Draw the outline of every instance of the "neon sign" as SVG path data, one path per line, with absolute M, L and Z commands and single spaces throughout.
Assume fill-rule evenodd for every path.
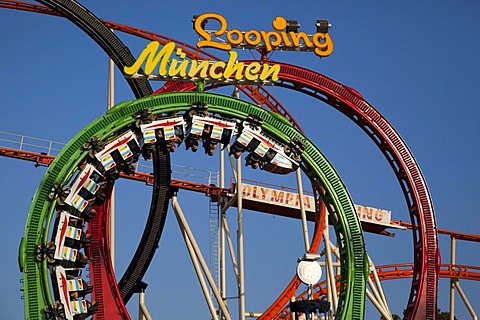
M 197 42 L 197 47 L 201 48 L 206 47 L 229 51 L 233 48 L 263 48 L 268 52 L 274 50 L 313 51 L 317 56 L 324 57 L 329 56 L 333 51 L 333 43 L 329 34 L 327 33 L 318 32 L 312 35 L 308 35 L 304 32 L 283 31 L 287 29 L 287 20 L 281 16 L 277 16 L 271 23 L 275 31 L 251 30 L 244 32 L 237 29 L 232 29 L 227 31 L 228 24 L 226 19 L 222 15 L 214 13 L 206 13 L 195 18 L 194 23 L 194 29 L 202 39 Z M 214 31 L 207 31 L 205 28 L 207 20 L 213 20 L 220 23 L 219 29 Z M 219 42 L 214 40 L 212 34 L 217 38 L 225 36 L 227 42 Z

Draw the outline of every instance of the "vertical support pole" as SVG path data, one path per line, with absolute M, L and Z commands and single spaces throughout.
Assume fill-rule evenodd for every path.
M 238 226 L 237 235 L 237 244 L 239 272 L 238 292 L 239 300 L 239 320 L 245 320 L 245 302 L 244 279 L 244 257 L 243 234 L 243 210 L 242 206 L 243 194 L 241 157 L 237 159 L 237 212 L 237 222 Z
M 296 316 L 294 312 L 290 311 L 290 319 L 292 320 L 296 320 Z M 295 297 L 293 297 L 295 296 L 291 297 L 290 302 L 295 302 Z
M 110 250 L 110 254 L 112 266 L 114 270 L 115 262 L 115 203 L 114 188 L 112 188 L 110 203 L 110 209 L 108 225 L 109 230 Z M 112 59 L 109 59 L 108 70 L 108 84 L 107 107 L 108 110 L 112 108 L 114 104 L 114 63 Z
M 182 225 L 179 223 L 180 228 L 188 251 L 198 279 L 208 307 L 210 311 L 213 320 L 218 320 L 219 318 L 210 294 L 209 294 L 207 285 L 202 275 L 202 271 L 198 261 L 198 257 L 196 255 L 192 245 L 189 238 Z
M 219 230 L 219 241 L 220 259 L 219 263 L 220 273 L 220 292 L 223 300 L 226 304 L 226 291 L 227 293 L 226 284 L 226 258 L 225 237 L 224 214 L 223 205 L 223 199 L 221 199 L 220 205 Z M 225 150 L 220 150 L 220 171 L 219 184 L 220 188 L 225 188 Z M 220 319 L 222 318 L 222 314 L 220 312 Z
M 380 279 L 379 279 L 377 271 L 375 266 L 369 256 L 368 256 L 370 267 L 371 273 L 373 274 L 376 286 L 377 289 L 380 296 L 384 306 L 387 313 L 391 314 L 391 312 L 388 306 L 387 300 L 382 287 Z
M 455 308 L 455 303 L 454 299 L 455 293 L 455 283 L 456 279 L 452 278 L 451 280 L 450 278 L 450 320 L 454 320 Z M 451 265 L 454 265 L 456 260 L 456 241 L 455 237 L 451 236 Z
M 139 320 L 152 320 L 152 318 L 145 304 L 145 291 L 142 289 L 139 293 Z
M 309 284 L 311 285 L 308 285 L 308 300 L 312 300 L 313 298 L 313 285 Z M 313 312 L 308 314 L 308 318 L 306 319 L 310 319 L 315 320 L 316 318 L 315 313 Z M 307 314 L 306 315 L 307 317 Z
M 224 225 L 224 230 L 226 238 L 228 245 L 230 255 L 232 264 L 233 265 L 233 269 L 237 283 L 239 283 L 239 278 L 238 264 L 236 258 L 235 250 L 234 249 L 233 244 L 230 233 L 227 220 L 226 219 L 226 215 L 224 214 L 223 213 L 222 217 Z
M 335 276 L 333 269 L 333 264 L 331 254 L 331 243 L 329 239 L 328 213 L 325 217 L 326 220 L 327 218 L 325 230 L 323 235 L 324 239 L 325 249 L 326 276 L 327 282 L 327 292 L 328 298 L 331 303 L 331 307 L 329 311 L 329 315 L 335 312 L 337 308 L 338 300 L 336 287 Z
M 226 231 L 228 227 L 226 223 L 226 210 L 225 210 L 222 201 L 222 206 L 220 212 L 220 258 L 221 263 L 220 267 L 221 273 L 220 286 L 222 297 L 226 304 L 226 294 L 227 290 L 226 277 Z M 220 156 L 220 187 L 223 188 L 225 187 L 225 152 L 230 150 L 230 144 L 227 144 L 227 148 L 221 151 Z M 232 97 L 239 99 L 240 98 L 238 86 L 234 86 L 232 94 Z M 237 174 L 231 157 L 229 157 L 230 162 L 233 173 L 236 180 L 237 178 Z M 233 263 L 234 265 L 237 263 Z
M 307 220 L 306 216 L 305 207 L 303 199 L 303 187 L 300 168 L 299 167 L 296 171 L 297 182 L 297 186 L 299 194 L 299 199 L 301 215 L 302 227 L 304 239 L 305 252 L 309 252 L 310 248 Z
M 233 157 L 229 156 L 229 159 L 230 165 L 232 169 L 233 177 L 235 182 L 237 182 L 238 178 L 237 176 L 237 172 L 235 167 L 235 163 L 233 159 Z M 227 145 L 227 151 L 230 152 L 230 145 Z
M 139 293 L 139 308 L 138 312 L 139 312 L 138 320 L 145 320 L 144 313 L 143 315 L 142 305 L 143 305 L 145 301 L 144 294 L 145 294 L 143 288 Z

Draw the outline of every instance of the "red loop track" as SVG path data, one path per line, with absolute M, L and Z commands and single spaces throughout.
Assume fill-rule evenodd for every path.
M 111 283 L 117 283 L 110 257 L 110 241 L 107 228 L 110 210 L 110 201 L 113 185 L 111 183 L 103 188 L 107 200 L 103 204 L 94 207 L 97 213 L 89 225 L 89 232 L 92 234 L 91 245 L 88 249 L 87 254 L 90 258 L 91 270 L 95 270 L 95 272 L 91 272 L 90 276 L 91 282 L 95 289 L 92 294 L 92 299 L 98 303 L 98 310 L 95 316 L 97 319 L 126 320 L 130 318 L 118 286 L 112 286 Z

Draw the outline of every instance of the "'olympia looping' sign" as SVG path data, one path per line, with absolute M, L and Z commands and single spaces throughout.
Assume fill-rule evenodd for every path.
M 228 61 L 214 61 L 187 59 L 186 54 L 181 48 L 177 48 L 175 42 L 169 42 L 160 48 L 160 42 L 152 41 L 146 46 L 133 65 L 124 67 L 125 76 L 130 78 L 147 77 L 151 80 L 192 81 L 234 83 L 251 83 L 267 85 L 272 84 L 278 80 L 281 65 L 264 63 L 260 61 L 246 63 L 237 61 L 238 54 L 231 49 L 236 48 L 258 49 L 266 53 L 273 50 L 313 51 L 318 57 L 325 57 L 331 54 L 333 50 L 333 43 L 328 32 L 318 32 L 312 35 L 308 35 L 304 32 L 287 31 L 288 22 L 285 18 L 278 16 L 272 21 L 273 31 L 254 30 L 242 31 L 235 29 L 227 30 L 228 26 L 227 20 L 219 14 L 213 12 L 194 17 L 194 29 L 200 37 L 197 43 L 197 48 L 213 48 L 229 52 Z M 216 21 L 220 25 L 218 30 L 209 30 L 205 29 L 207 21 Z M 144 65 L 144 75 L 138 74 L 138 70 Z M 217 41 L 221 36 L 225 36 L 225 40 Z

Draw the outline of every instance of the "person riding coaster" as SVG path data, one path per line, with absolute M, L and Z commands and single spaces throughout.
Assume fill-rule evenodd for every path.
M 287 174 L 297 169 L 299 165 L 290 155 L 294 156 L 297 160 L 301 158 L 292 151 L 301 152 L 302 145 L 292 140 L 293 146 L 286 146 L 272 138 L 267 134 L 263 132 L 261 126 L 262 120 L 255 116 L 251 115 L 239 125 L 237 138 L 231 148 L 229 154 L 238 159 L 243 152 L 248 152 L 245 165 L 250 166 L 255 169 L 258 168 L 272 173 L 281 174 Z M 289 151 L 288 156 L 285 150 Z
M 178 147 L 183 141 L 185 137 L 185 122 L 183 116 L 171 116 L 173 117 L 162 118 L 145 123 L 139 126 L 143 136 L 144 143 L 142 149 L 142 154 L 146 160 L 151 159 L 151 153 L 155 148 L 157 143 L 162 144 L 166 147 L 169 152 L 174 152 L 177 144 Z
M 119 178 L 119 174 L 122 172 L 126 174 L 133 174 L 135 171 L 134 163 L 138 161 L 141 151 L 140 146 L 137 140 L 136 135 L 133 131 L 129 130 L 123 134 L 107 144 L 100 151 L 95 153 L 94 156 L 101 164 L 106 173 L 107 180 L 115 180 Z
M 190 147 L 194 153 L 198 148 L 199 141 L 201 141 L 206 155 L 213 156 L 218 144 L 222 144 L 222 151 L 230 142 L 236 127 L 236 123 L 231 120 L 208 116 L 202 116 L 193 115 L 191 119 L 190 125 L 187 131 L 186 146 L 187 151 Z
M 89 294 L 93 292 L 93 287 L 90 283 L 86 282 L 82 279 L 82 269 L 76 268 L 65 268 L 61 265 L 57 265 L 52 269 L 52 273 L 56 276 L 52 276 L 53 291 L 55 298 L 54 304 L 46 307 L 45 312 L 47 319 L 81 320 L 91 316 L 98 311 L 98 304 L 94 301 L 92 302 L 84 298 Z

